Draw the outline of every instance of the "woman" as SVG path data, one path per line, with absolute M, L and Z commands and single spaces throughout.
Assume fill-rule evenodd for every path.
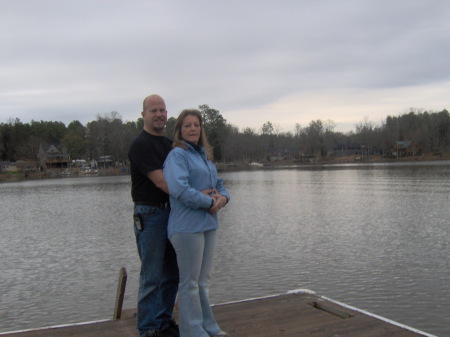
M 211 310 L 208 295 L 208 288 L 211 275 L 216 236 L 216 230 L 218 226 L 217 212 L 228 202 L 229 196 L 222 184 L 222 180 L 217 178 L 217 169 L 211 161 L 211 151 L 202 124 L 202 117 L 200 111 L 192 109 L 182 111 L 175 123 L 173 148 L 166 159 L 163 169 L 163 173 L 169 190 L 171 209 L 168 226 L 168 236 L 176 252 L 180 278 L 178 298 L 180 337 L 193 337 L 228 336 L 225 332 L 220 329 Z

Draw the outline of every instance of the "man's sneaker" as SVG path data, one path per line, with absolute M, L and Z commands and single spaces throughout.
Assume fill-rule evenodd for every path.
M 229 335 L 224 331 L 223 330 L 219 331 L 216 335 L 215 333 L 214 337 L 226 337 Z
M 168 327 L 167 327 L 163 330 L 160 332 L 166 336 L 174 337 L 178 337 L 180 336 L 179 331 L 179 327 L 174 320 L 173 321 L 172 319 L 167 322 L 168 323 Z
M 177 324 L 173 320 L 169 320 L 167 323 L 167 327 L 161 330 L 149 330 L 144 333 L 143 337 L 179 337 L 179 329 Z

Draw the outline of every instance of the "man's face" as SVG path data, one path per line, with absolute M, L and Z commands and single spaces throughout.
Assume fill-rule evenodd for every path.
M 167 113 L 165 103 L 160 97 L 152 97 L 146 101 L 144 112 L 143 110 L 142 115 L 144 122 L 144 128 L 150 133 L 154 133 L 161 134 L 164 130 L 165 125 L 167 120 Z

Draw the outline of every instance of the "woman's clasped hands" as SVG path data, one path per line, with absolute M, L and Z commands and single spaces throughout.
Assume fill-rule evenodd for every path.
M 209 209 L 205 210 L 212 214 L 212 215 L 216 213 L 225 206 L 228 200 L 225 196 L 219 194 L 217 190 L 218 189 L 207 189 L 209 190 L 204 190 L 200 192 L 204 194 L 214 199 L 213 200 L 212 205 Z

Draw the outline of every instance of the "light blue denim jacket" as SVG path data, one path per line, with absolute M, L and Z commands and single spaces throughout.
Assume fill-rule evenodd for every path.
M 169 190 L 171 209 L 168 225 L 168 237 L 170 238 L 174 232 L 193 233 L 216 229 L 218 226 L 217 214 L 212 215 L 206 211 L 211 205 L 212 199 L 199 191 L 216 188 L 219 194 L 225 196 L 229 201 L 230 197 L 222 184 L 222 180 L 218 178 L 216 166 L 207 159 L 203 147 L 199 153 L 190 145 L 186 143 L 187 149 L 176 147 L 171 151 L 167 157 L 163 166 L 163 174 Z

